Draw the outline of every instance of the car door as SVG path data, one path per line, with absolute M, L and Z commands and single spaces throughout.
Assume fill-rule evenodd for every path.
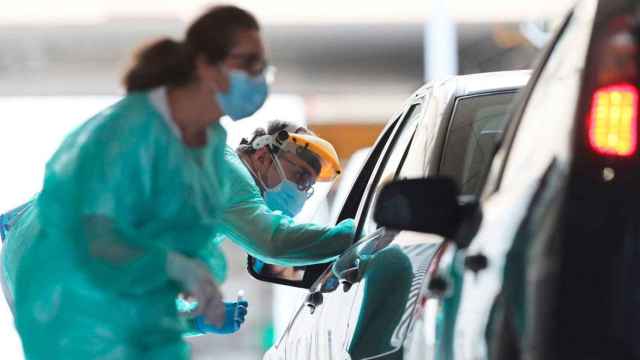
M 355 296 L 346 329 L 347 334 L 345 348 L 349 356 L 360 359 L 377 358 L 402 358 L 406 352 L 400 352 L 413 325 L 416 313 L 421 311 L 421 292 L 427 270 L 431 265 L 435 254 L 441 250 L 442 238 L 437 236 L 407 232 L 396 232 L 385 229 L 379 229 L 372 217 L 373 200 L 384 182 L 400 177 L 422 177 L 430 169 L 437 172 L 440 162 L 433 165 L 428 157 L 440 157 L 442 147 L 451 151 L 444 151 L 445 164 L 452 163 L 447 169 L 458 169 L 460 184 L 471 178 L 469 192 L 477 191 L 477 170 L 483 166 L 471 166 L 483 161 L 485 168 L 490 161 L 496 139 L 503 130 L 505 115 L 515 93 L 511 90 L 465 97 L 459 106 L 457 101 L 452 117 L 462 119 L 453 123 L 440 117 L 450 98 L 436 99 L 432 95 L 426 108 L 432 117 L 422 116 L 418 121 L 419 131 L 414 136 L 411 131 L 400 137 L 400 143 L 409 143 L 409 147 L 397 147 L 393 149 L 386 164 L 380 168 L 376 177 L 381 180 L 372 180 L 371 192 L 358 210 L 358 228 L 360 232 L 371 235 L 343 254 L 333 266 L 333 272 L 340 282 L 355 285 L 347 291 Z M 322 319 L 326 324 L 343 323 L 342 314 L 328 305 L 323 311 Z M 482 135 L 490 134 L 491 141 L 486 141 Z M 449 137 L 446 132 L 441 132 L 440 128 L 449 129 Z M 419 356 L 419 351 L 413 351 L 411 356 Z M 444 139 L 435 139 L 439 136 L 448 140 L 446 145 Z
M 330 264 L 320 264 L 307 267 L 307 271 L 319 272 L 318 278 L 310 288 L 305 301 L 300 305 L 280 338 L 265 355 L 264 359 L 296 359 L 295 355 L 303 349 L 307 351 L 317 342 L 316 329 L 323 307 L 317 305 L 311 294 L 329 292 L 335 290 L 339 284 L 330 277 L 330 272 L 326 271 Z M 355 216 L 357 208 L 357 203 L 364 192 L 372 172 L 383 153 L 392 135 L 400 122 L 403 111 L 393 116 L 393 120 L 385 127 L 365 162 L 353 185 L 352 189 L 348 195 L 340 215 L 339 220 Z M 288 354 L 285 347 L 288 343 Z
M 348 319 L 348 328 L 344 349 L 353 359 L 386 358 L 394 358 L 406 335 L 422 277 L 431 258 L 437 249 L 440 239 L 435 236 L 432 242 L 419 241 L 417 236 L 404 236 L 398 241 L 399 232 L 377 227 L 373 218 L 373 208 L 378 191 L 386 183 L 400 176 L 401 171 L 405 177 L 410 173 L 416 176 L 422 176 L 429 167 L 429 161 L 426 157 L 433 153 L 441 124 L 440 117 L 442 110 L 441 104 L 432 92 L 421 106 L 420 113 L 425 113 L 414 120 L 417 122 L 399 143 L 407 145 L 397 147 L 390 153 L 388 162 L 379 168 L 376 181 L 372 182 L 368 196 L 360 205 L 358 212 L 358 233 L 378 235 L 362 241 L 361 246 L 354 248 L 352 252 L 340 257 L 334 266 L 334 273 L 347 275 L 349 281 L 357 281 L 359 286 L 353 294 L 352 310 Z
M 307 267 L 307 271 L 319 272 L 318 278 L 310 288 L 305 301 L 300 305 L 280 338 L 265 355 L 264 359 L 296 359 L 302 352 L 319 351 L 318 345 L 319 335 L 318 327 L 324 307 L 312 294 L 332 292 L 338 287 L 339 283 L 334 281 L 327 270 L 330 264 L 320 264 Z M 339 220 L 354 217 L 357 209 L 357 203 L 364 192 L 372 172 L 384 152 L 390 139 L 400 122 L 403 112 L 400 112 L 384 129 L 357 177 L 342 209 Z
M 336 278 L 331 276 L 331 270 L 326 270 L 311 288 L 306 300 L 297 311 L 281 338 L 265 356 L 265 358 L 291 359 L 304 358 L 313 358 L 324 359 L 329 355 L 339 359 L 343 354 L 344 336 L 348 325 L 347 321 L 340 321 L 348 316 L 353 293 L 357 289 L 357 285 L 344 291 L 345 287 L 335 282 Z M 414 124 L 420 112 L 414 111 L 421 98 L 411 102 L 382 133 L 348 195 L 338 220 L 355 217 L 361 202 L 365 198 L 380 165 L 388 161 L 390 152 L 402 136 L 402 141 L 408 141 L 406 133 L 408 123 Z M 319 265 L 315 269 L 327 266 Z M 329 314 L 325 319 L 325 312 Z
M 347 263 L 358 269 L 360 286 L 357 291 L 349 321 L 350 325 L 347 343 L 347 351 L 353 359 L 403 359 L 403 353 L 399 350 L 403 347 L 407 335 L 411 327 L 425 273 L 441 243 L 442 239 L 434 235 L 429 242 L 422 234 L 402 232 L 381 228 L 382 237 L 362 245 Z M 342 268 L 336 268 L 337 273 Z
M 580 3 L 547 50 L 548 54 L 527 91 L 522 114 L 511 125 L 510 134 L 493 165 L 482 206 L 483 219 L 478 231 L 466 252 L 464 267 L 459 309 L 456 316 L 453 336 L 454 342 L 452 348 L 447 351 L 457 359 L 490 359 L 491 330 L 495 323 L 496 305 L 500 298 L 504 279 L 515 274 L 505 272 L 505 264 L 514 244 L 542 229 L 536 221 L 555 209 L 550 205 L 566 171 L 572 142 L 575 102 L 567 99 L 576 99 L 582 78 L 583 62 L 588 46 L 589 35 L 595 12 L 595 0 Z M 523 333 L 525 315 L 521 314 L 514 324 L 518 333 Z M 526 279 L 520 278 L 519 287 L 523 288 Z M 519 342 L 518 346 L 527 345 Z
M 365 237 L 358 244 L 340 257 L 333 267 L 333 273 L 337 275 L 341 282 L 357 284 L 351 290 L 351 308 L 350 315 L 346 320 L 347 326 L 343 348 L 352 358 L 363 359 L 393 353 L 404 338 L 406 327 L 398 324 L 405 324 L 409 318 L 406 314 L 414 306 L 418 283 L 414 282 L 414 273 L 424 273 L 425 258 L 431 258 L 437 247 L 434 243 L 430 244 L 412 241 L 407 237 L 402 245 L 395 240 L 398 233 L 377 227 L 373 221 L 372 212 L 375 197 L 383 184 L 396 178 L 407 159 L 409 148 L 413 147 L 415 130 L 431 120 L 425 116 L 428 106 L 423 103 L 416 103 L 413 107 L 413 113 L 404 132 L 398 137 L 398 145 L 389 154 L 388 161 L 381 163 L 375 176 L 370 183 L 370 191 L 358 210 L 358 230 Z M 424 144 L 415 146 L 424 148 Z M 424 165 L 424 159 L 418 162 Z M 324 317 L 330 312 L 328 308 Z M 390 293 L 395 296 L 385 296 Z
M 512 89 L 480 93 L 459 97 L 452 100 L 451 119 L 444 122 L 446 129 L 441 151 L 432 151 L 439 159 L 434 167 L 435 171 L 428 175 L 444 175 L 452 177 L 460 187 L 463 195 L 478 195 L 488 171 L 491 160 L 507 124 L 507 114 L 518 90 Z M 428 266 L 428 272 L 414 275 L 416 282 L 420 279 L 422 286 L 418 299 L 412 299 L 417 305 L 413 312 L 413 319 L 409 329 L 413 330 L 403 349 L 404 359 L 434 359 L 436 349 L 436 337 L 442 342 L 442 330 L 438 328 L 436 315 L 443 305 L 441 299 L 451 293 L 460 283 L 457 275 L 449 271 L 458 258 L 457 250 L 452 242 L 440 239 L 435 242 L 441 245 L 432 257 L 421 259 L 423 266 Z M 408 166 L 400 172 L 400 177 L 414 177 L 418 175 Z M 426 245 L 435 240 L 434 235 L 422 234 L 420 242 Z M 397 242 L 401 244 L 405 235 L 399 235 Z
M 504 116 L 515 92 L 515 90 L 470 96 L 455 102 L 453 117 L 461 121 L 449 121 L 440 118 L 448 98 L 440 103 L 431 96 L 428 107 L 418 103 L 409 117 L 405 132 L 401 130 L 397 142 L 409 146 L 397 146 L 392 149 L 385 164 L 382 160 L 369 185 L 370 190 L 358 210 L 358 231 L 366 235 L 363 240 L 344 253 L 333 266 L 332 276 L 327 276 L 327 281 L 343 283 L 344 295 L 329 292 L 323 298 L 338 299 L 333 303 L 324 302 L 318 331 L 326 340 L 326 344 L 321 344 L 321 349 L 327 349 L 330 341 L 333 348 L 329 354 L 319 351 L 320 357 L 345 358 L 349 356 L 360 359 L 375 358 L 403 358 L 405 352 L 399 352 L 414 322 L 415 314 L 420 311 L 419 300 L 426 273 L 442 243 L 441 237 L 407 232 L 396 232 L 378 228 L 372 217 L 373 200 L 383 183 L 398 177 L 424 176 L 428 168 L 438 172 L 438 166 L 457 172 L 460 184 L 471 184 L 466 187 L 469 192 L 477 191 L 480 175 L 478 163 L 488 166 L 496 140 L 504 126 Z M 438 157 L 442 153 L 445 160 L 434 167 L 426 157 Z M 432 111 L 433 118 L 422 116 L 421 106 Z M 418 125 L 419 130 L 414 140 L 413 121 Z M 436 141 L 439 133 L 448 141 Z M 348 322 L 344 320 L 345 310 L 349 312 Z M 344 342 L 339 340 L 341 334 L 346 334 Z M 449 129 L 443 134 L 439 128 Z M 491 139 L 486 141 L 485 134 Z
M 361 253 L 358 249 L 379 249 L 387 239 L 384 233 L 374 231 L 366 233 L 359 230 L 362 235 L 356 233 L 356 237 L 363 239 L 358 243 L 364 246 L 356 246 L 343 254 L 334 265 L 331 271 L 337 276 L 342 286 L 334 291 L 325 294 L 322 315 L 319 320 L 319 334 L 327 349 L 331 340 L 332 358 L 338 358 L 346 357 L 347 343 L 349 335 L 353 333 L 352 322 L 348 321 L 351 315 L 353 304 L 361 286 L 361 282 L 357 280 L 358 272 L 357 264 L 350 263 Z M 424 115 L 424 95 L 411 100 L 403 119 L 387 148 L 385 154 L 379 161 L 369 180 L 366 193 L 361 198 L 356 219 L 358 229 L 363 229 L 367 214 L 362 212 L 364 205 L 372 202 L 375 191 L 381 182 L 391 178 L 394 174 L 389 174 L 389 169 L 397 169 L 402 161 L 418 123 Z

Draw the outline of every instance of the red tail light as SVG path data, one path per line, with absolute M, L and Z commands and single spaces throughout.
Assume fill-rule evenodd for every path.
M 636 153 L 637 145 L 638 88 L 630 84 L 617 84 L 600 88 L 593 94 L 588 122 L 588 128 L 589 142 L 594 151 L 600 154 L 610 156 L 630 156 Z

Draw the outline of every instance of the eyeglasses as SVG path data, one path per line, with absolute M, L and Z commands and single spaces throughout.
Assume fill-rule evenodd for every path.
M 299 190 L 306 193 L 308 198 L 312 196 L 314 192 L 315 179 L 316 177 L 308 171 L 303 168 L 299 165 L 290 160 L 285 156 L 281 156 L 278 158 L 283 160 L 290 165 L 287 165 L 295 169 L 292 171 L 293 175 L 293 179 L 290 179 L 297 185 Z
M 239 67 L 243 70 L 247 71 L 250 75 L 257 76 L 264 75 L 268 83 L 274 82 L 275 74 L 276 68 L 269 65 L 267 60 L 264 57 L 257 53 L 244 53 L 239 52 L 235 53 L 230 53 L 227 57 L 238 63 Z

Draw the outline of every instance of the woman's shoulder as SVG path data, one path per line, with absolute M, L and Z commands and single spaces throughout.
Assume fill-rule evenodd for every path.
M 152 105 L 146 92 L 135 92 L 127 95 L 115 103 L 101 111 L 88 121 L 95 121 L 113 130 L 121 129 L 130 131 L 140 128 L 147 128 L 157 123 L 156 118 L 160 118 L 160 115 Z M 149 121 L 151 117 L 155 121 Z
M 115 103 L 99 112 L 90 118 L 68 135 L 66 137 L 51 159 L 52 163 L 74 161 L 81 157 L 101 157 L 97 154 L 102 153 L 109 158 L 125 155 L 133 149 L 148 145 L 152 138 L 156 121 L 150 118 L 155 117 L 148 101 L 142 94 L 132 94 L 124 97 Z
M 98 137 L 105 140 L 109 140 L 113 139 L 124 144 L 133 142 L 133 139 L 137 143 L 146 139 L 151 139 L 156 131 L 162 128 L 161 116 L 152 105 L 146 93 L 133 93 L 125 96 L 115 103 L 101 111 L 87 121 L 84 133 L 88 137 Z

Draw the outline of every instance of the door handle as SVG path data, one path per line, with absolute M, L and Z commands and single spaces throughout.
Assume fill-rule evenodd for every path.
M 309 309 L 311 314 L 313 314 L 318 306 L 320 306 L 323 302 L 323 296 L 321 292 L 311 292 L 307 297 L 305 301 L 305 303 Z
M 437 298 L 444 298 L 448 296 L 451 291 L 451 281 L 444 276 L 435 274 L 428 282 L 427 287 L 430 297 Z
M 488 266 L 488 259 L 482 252 L 477 254 L 465 256 L 464 263 L 465 268 L 477 274 L 479 272 L 487 268 Z

